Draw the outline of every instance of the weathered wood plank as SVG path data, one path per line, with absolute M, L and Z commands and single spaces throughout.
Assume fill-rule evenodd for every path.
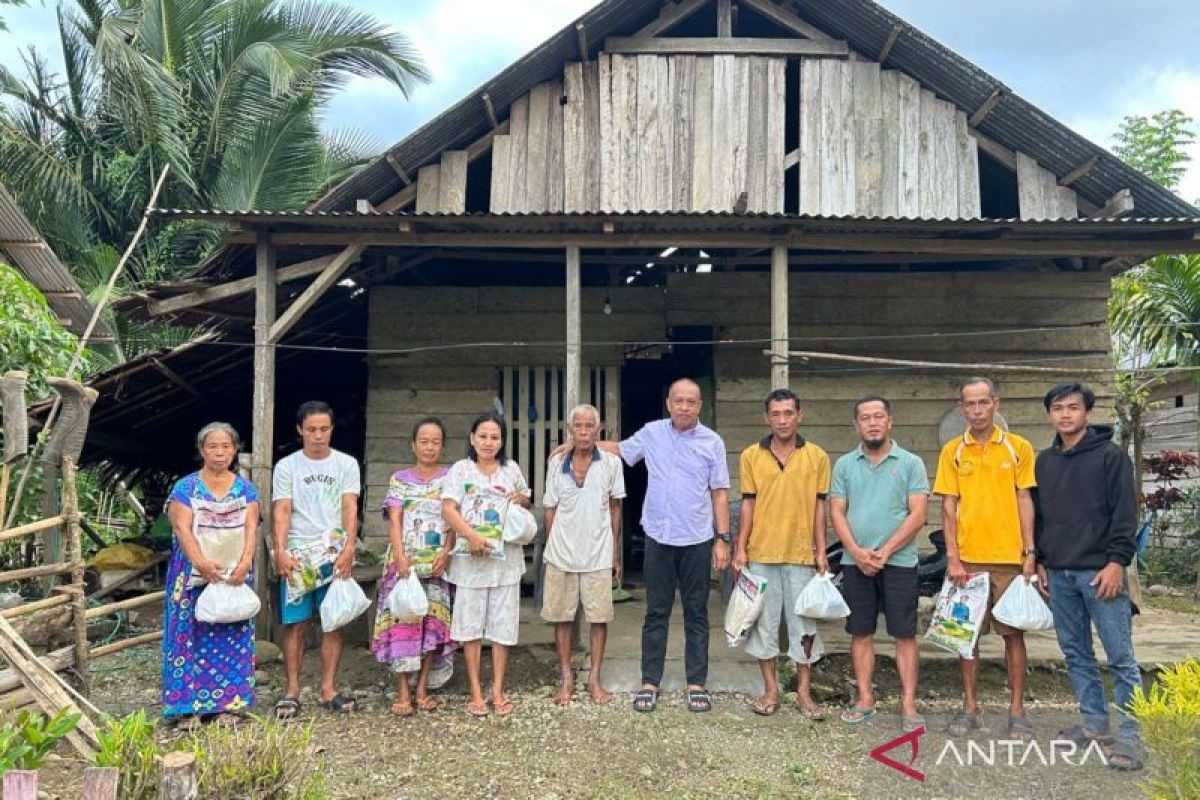
M 511 137 L 507 135 L 500 135 L 493 138 L 492 155 L 492 165 L 489 208 L 490 213 L 504 213 L 512 210 L 510 205 L 512 176 Z
M 639 138 L 637 160 L 638 210 L 655 211 L 667 210 L 671 194 L 671 181 L 669 99 L 667 95 L 669 88 L 668 63 L 666 57 L 650 55 L 638 55 L 637 60 L 637 130 Z
M 1044 192 L 1044 182 L 1040 176 L 1041 169 L 1035 160 L 1018 150 L 1016 157 L 1019 216 L 1023 219 L 1049 219 L 1049 204 Z
M 738 206 L 741 194 L 746 191 L 748 170 L 749 136 L 749 125 L 750 111 L 749 107 L 750 59 L 746 57 L 734 57 L 733 61 L 732 84 L 732 94 L 731 98 L 733 113 L 726 121 L 726 128 L 732 152 L 732 172 L 729 177 L 729 182 L 724 192 L 729 199 L 723 210 L 729 210 Z
M 880 162 L 881 180 L 880 199 L 881 215 L 887 217 L 898 216 L 899 196 L 900 145 L 899 140 L 900 92 L 898 78 L 899 73 L 894 70 L 882 70 L 880 78 L 881 90 L 881 117 L 883 123 L 881 129 Z
M 439 188 L 437 210 L 446 213 L 461 213 L 465 212 L 468 159 L 468 153 L 464 150 L 443 151 L 441 158 L 438 184 Z
M 528 145 L 529 96 L 527 93 L 511 103 L 509 123 L 510 149 L 510 189 L 509 210 L 515 212 L 528 211 L 526 180 Z
M 747 137 L 745 141 L 746 149 L 746 173 L 743 188 L 747 196 L 747 211 L 765 211 L 767 204 L 767 156 L 768 138 L 767 134 L 768 70 L 766 58 L 754 56 L 744 60 L 748 61 L 748 74 L 746 103 Z
M 766 115 L 764 136 L 767 142 L 765 158 L 765 195 L 764 210 L 769 213 L 780 213 L 784 211 L 786 142 L 786 63 L 783 59 L 771 58 L 767 60 Z
M 547 192 L 546 197 L 547 211 L 558 212 L 564 210 L 565 182 L 564 126 L 564 107 L 561 100 L 564 94 L 562 80 L 550 81 L 551 91 L 547 169 Z M 597 177 L 595 191 L 598 197 L 600 158 L 598 153 L 592 166 Z
M 933 201 L 934 214 L 939 218 L 955 218 L 958 214 L 958 152 L 957 131 L 955 118 L 956 110 L 954 104 L 938 99 L 934 107 L 935 111 L 934 127 L 935 135 L 932 149 L 935 180 L 935 194 Z
M 865 216 L 878 216 L 882 214 L 883 201 L 882 172 L 882 155 L 883 133 L 881 72 L 878 64 L 870 61 L 848 63 L 851 74 L 855 148 L 854 152 L 856 213 Z
M 732 37 L 659 37 L 655 38 L 635 37 L 607 37 L 604 50 L 612 54 L 641 55 L 645 54 L 668 55 L 688 54 L 699 55 L 771 56 L 822 58 L 845 58 L 850 54 L 847 42 L 830 39 L 825 40 L 803 39 Z
M 852 118 L 850 71 L 847 63 L 823 59 L 820 63 L 821 80 L 820 85 L 821 124 L 820 145 L 822 156 L 820 175 L 821 183 L 821 213 L 828 215 L 850 215 L 855 213 L 854 155 L 856 147 Z
M 587 171 L 584 160 L 587 150 L 587 99 L 584 84 L 584 64 L 573 61 L 565 66 L 563 80 L 564 94 L 567 101 L 563 109 L 564 175 L 563 209 L 568 212 L 587 210 Z
M 582 167 L 585 175 L 584 204 L 586 210 L 598 210 L 600 206 L 600 168 L 601 138 L 599 105 L 600 101 L 600 89 L 598 65 L 594 62 L 584 63 L 583 76 L 585 99 L 585 132 L 584 163 Z
M 1078 199 L 1075 191 L 1068 186 L 1056 186 L 1054 189 L 1056 197 L 1056 217 L 1066 219 L 1072 219 L 1079 216 L 1078 209 Z
M 693 91 L 692 132 L 692 161 L 690 175 L 692 190 L 690 209 L 696 211 L 708 211 L 714 209 L 712 177 L 714 130 L 713 120 L 714 98 L 714 59 L 710 57 L 700 57 L 696 59 Z
M 614 118 L 612 56 L 601 51 L 597 58 L 599 90 L 599 114 L 601 145 L 600 154 L 600 167 L 599 208 L 604 211 L 611 211 L 614 205 L 615 193 L 615 164 L 617 157 Z M 566 135 L 564 110 L 564 142 Z
M 614 202 L 613 211 L 637 210 L 640 191 L 638 181 L 638 166 L 640 143 L 638 132 L 638 66 L 636 57 L 612 56 L 612 90 L 614 121 L 616 136 L 616 155 L 613 180 Z
M 439 211 L 440 189 L 440 164 L 422 166 L 418 171 L 416 206 L 416 213 L 427 213 Z
M 817 215 L 822 213 L 822 196 L 821 166 L 823 155 L 821 144 L 821 61 L 805 58 L 800 64 L 799 109 L 800 120 L 799 165 L 799 211 L 803 214 Z
M 898 101 L 899 107 L 898 134 L 899 156 L 897 217 L 917 218 L 920 214 L 920 185 L 922 164 L 920 135 L 921 131 L 921 91 L 918 83 L 906 74 L 896 71 L 899 92 Z
M 673 120 L 672 177 L 670 208 L 674 210 L 692 211 L 692 178 L 694 123 L 693 117 L 696 64 L 696 56 L 682 55 L 672 57 L 669 61 L 669 97 L 673 107 L 671 114 Z
M 965 112 L 955 111 L 957 154 L 957 165 L 958 217 L 966 219 L 978 218 L 981 214 L 981 197 L 977 142 L 970 132 Z
M 544 82 L 533 86 L 529 94 L 529 109 L 525 163 L 525 210 L 533 212 L 545 212 L 548 208 L 547 202 L 550 105 L 552 101 L 550 83 Z
M 736 198 L 729 195 L 733 182 L 735 154 L 734 150 L 733 117 L 736 113 L 735 98 L 736 66 L 734 57 L 722 55 L 713 57 L 713 104 L 711 124 L 712 159 L 710 172 L 711 186 L 711 208 L 715 210 L 730 210 Z

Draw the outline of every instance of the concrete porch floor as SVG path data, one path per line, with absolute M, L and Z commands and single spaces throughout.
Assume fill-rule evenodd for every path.
M 1200 653 L 1200 627 L 1192 617 L 1150 608 L 1134 619 L 1134 647 L 1142 665 L 1170 664 Z M 630 589 L 634 600 L 616 604 L 614 622 L 609 625 L 603 682 L 610 691 L 635 691 L 640 685 L 641 626 L 644 613 L 643 589 Z M 710 646 L 708 687 L 714 691 L 755 693 L 761 690 L 761 676 L 758 664 L 741 650 L 726 647 L 723 629 L 723 610 L 719 591 L 714 587 L 709 599 Z M 672 617 L 662 689 L 668 691 L 680 691 L 684 685 L 682 612 L 677 601 Z M 553 647 L 553 627 L 540 619 L 531 599 L 523 598 L 519 639 L 522 646 Z M 1053 630 L 1026 633 L 1027 648 L 1031 667 L 1061 662 L 1062 658 Z M 842 620 L 818 623 L 827 654 L 849 653 L 850 639 L 845 633 Z M 981 657 L 988 660 L 1003 661 L 1002 639 L 993 635 L 982 637 Z M 953 660 L 954 655 L 920 639 L 921 660 Z M 880 619 L 880 633 L 876 638 L 877 654 L 890 658 L 893 652 L 891 640 L 883 632 L 883 623 Z M 1105 662 L 1103 647 L 1095 639 L 1095 650 L 1099 661 Z M 581 638 L 586 649 L 588 627 L 584 624 Z

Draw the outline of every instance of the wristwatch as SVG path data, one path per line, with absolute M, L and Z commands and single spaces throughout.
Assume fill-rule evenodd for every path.
M 1037 552 L 1032 548 L 1027 549 L 1022 549 L 1021 554 L 1022 557 L 1027 557 L 1033 555 Z
M 726 544 L 730 544 L 732 540 L 731 533 L 727 532 L 716 532 L 716 538 Z

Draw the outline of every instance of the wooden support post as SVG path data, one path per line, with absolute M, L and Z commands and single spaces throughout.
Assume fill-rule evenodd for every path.
M 899 36 L 903 30 L 903 25 L 899 23 L 893 25 L 886 38 L 876 58 L 881 65 L 885 63 Z
M 38 773 L 34 771 L 13 769 L 6 772 L 3 777 L 3 786 L 2 797 L 6 800 L 38 800 Z
M 254 376 L 252 408 L 252 480 L 258 490 L 263 521 L 254 560 L 257 590 L 263 610 L 256 618 L 256 637 L 270 639 L 273 603 L 266 540 L 270 536 L 271 514 L 270 494 L 272 466 L 275 386 L 275 347 L 270 338 L 276 310 L 276 250 L 268 231 L 260 229 L 256 245 L 255 334 Z
M 575 26 L 575 30 L 580 60 L 584 62 L 588 61 L 589 55 L 589 47 L 587 33 L 583 22 L 578 22 Z
M 564 415 L 580 402 L 581 394 L 582 361 L 581 350 L 581 254 L 579 246 L 569 244 L 566 249 L 566 342 L 565 393 Z
M 489 93 L 485 92 L 481 94 L 481 100 L 484 106 L 485 112 L 492 128 L 495 129 L 499 126 L 499 122 L 494 105 Z
M 302 315 L 308 311 L 341 276 L 349 266 L 359 260 L 364 246 L 356 243 L 346 246 L 292 303 L 282 315 L 270 324 L 268 332 L 268 344 L 275 345 L 292 328 Z M 272 248 L 270 269 L 272 274 L 271 287 L 272 302 L 271 313 L 274 317 L 275 305 L 275 287 L 276 283 L 274 279 L 275 265 L 274 252 Z M 258 323 L 257 308 L 256 303 L 256 331 Z
M 1005 87 L 996 87 L 985 100 L 970 116 L 968 120 L 968 125 L 972 128 L 977 127 L 995 107 L 1002 98 L 1006 90 Z
M 64 457 L 62 464 L 63 482 L 63 493 L 62 504 L 64 515 L 67 519 L 68 546 L 71 569 L 72 618 L 74 633 L 75 670 L 81 684 L 81 691 L 85 696 L 90 694 L 90 680 L 88 672 L 88 641 L 87 602 L 84 578 L 85 568 L 82 558 L 82 546 L 79 521 L 80 515 L 76 482 L 76 468 L 72 459 Z
M 191 752 L 175 751 L 162 756 L 162 770 L 160 780 L 159 800 L 194 800 L 198 795 L 198 770 L 195 757 Z
M 89 767 L 84 769 L 81 800 L 117 800 L 117 795 L 120 771 L 117 767 Z
M 772 346 L 771 363 L 772 388 L 789 388 L 788 335 L 788 252 L 786 246 L 777 246 L 772 247 L 771 258 L 771 312 Z
M 717 0 L 717 37 L 730 37 L 733 35 L 732 14 L 732 0 Z

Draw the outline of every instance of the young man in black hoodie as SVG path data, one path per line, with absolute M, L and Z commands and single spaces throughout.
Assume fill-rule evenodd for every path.
M 1135 689 L 1142 685 L 1131 637 L 1131 606 L 1124 573 L 1135 553 L 1136 514 L 1131 462 L 1112 440 L 1112 427 L 1087 424 L 1096 395 L 1080 383 L 1064 383 L 1045 394 L 1044 404 L 1056 435 L 1052 445 L 1038 454 L 1035 468 L 1038 488 L 1035 536 L 1039 581 L 1048 591 L 1059 643 L 1065 658 L 1067 672 L 1080 707 L 1083 722 L 1058 734 L 1084 747 L 1094 740 L 1108 746 L 1108 762 L 1117 769 L 1141 769 L 1139 728 L 1135 720 L 1125 712 Z M 1092 645 L 1093 622 L 1107 656 L 1118 710 L 1118 732 L 1115 744 L 1111 739 L 1107 695 Z

